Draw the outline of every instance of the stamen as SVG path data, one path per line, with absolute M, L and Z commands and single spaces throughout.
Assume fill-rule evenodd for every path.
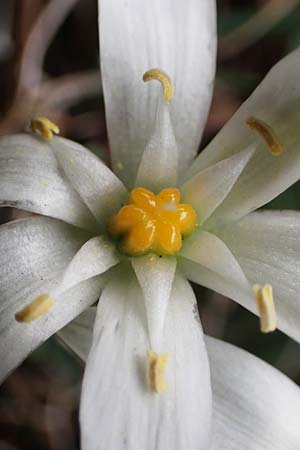
M 260 317 L 260 322 L 261 332 L 266 333 L 273 332 L 276 328 L 276 313 L 273 296 L 272 286 L 268 284 L 262 286 L 258 285 L 254 285 L 253 288 L 255 294 Z
M 48 294 L 43 294 L 38 297 L 31 303 L 19 312 L 15 314 L 15 319 L 19 322 L 30 322 L 35 320 L 49 311 L 53 305 L 54 301 Z
M 53 137 L 53 133 L 58 134 L 59 134 L 60 131 L 58 126 L 47 118 L 39 117 L 31 120 L 30 127 L 32 131 L 33 132 L 40 135 L 47 141 L 51 140 Z
M 268 124 L 261 120 L 252 116 L 246 119 L 246 124 L 253 130 L 257 131 L 264 140 L 270 149 L 271 153 L 276 156 L 282 154 L 285 150 L 285 148 L 276 134 L 272 128 Z
M 147 355 L 149 362 L 149 375 L 150 387 L 153 393 L 162 393 L 166 391 L 167 387 L 164 376 L 167 363 L 169 359 L 168 353 L 164 353 L 159 355 L 152 351 L 148 351 Z
M 171 78 L 168 76 L 169 75 L 160 69 L 151 69 L 144 73 L 143 77 L 143 81 L 145 82 L 153 80 L 157 80 L 157 81 L 161 82 L 163 89 L 163 95 L 165 100 L 169 101 L 173 98 L 174 94 L 174 87 Z

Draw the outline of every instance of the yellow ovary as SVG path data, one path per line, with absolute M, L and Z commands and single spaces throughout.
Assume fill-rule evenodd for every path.
M 197 216 L 195 210 L 188 204 L 180 204 L 180 191 L 175 188 L 167 188 L 163 190 L 157 195 L 146 189 L 141 187 L 137 187 L 132 190 L 129 196 L 129 203 L 121 208 L 110 224 L 109 230 L 112 235 L 117 238 L 121 238 L 121 251 L 129 255 L 137 255 L 142 254 L 148 251 L 153 251 L 159 254 L 173 255 L 179 251 L 182 245 L 182 237 L 191 233 L 197 225 Z

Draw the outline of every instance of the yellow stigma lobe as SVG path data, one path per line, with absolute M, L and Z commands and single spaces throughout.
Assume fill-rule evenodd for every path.
M 46 294 L 43 294 L 38 297 L 31 303 L 23 309 L 17 313 L 16 313 L 15 317 L 18 322 L 30 322 L 35 320 L 50 310 L 54 302 L 52 298 Z
M 48 141 L 52 139 L 53 137 L 53 133 L 58 134 L 59 134 L 60 131 L 58 126 L 48 119 L 43 117 L 39 117 L 31 120 L 30 127 L 33 132 L 40 135 L 44 140 Z
M 160 69 L 151 69 L 144 73 L 143 77 L 143 81 L 145 82 L 153 80 L 157 80 L 158 81 L 162 84 L 163 90 L 163 95 L 165 100 L 169 101 L 173 98 L 174 94 L 174 87 L 171 78 L 168 76 L 169 75 Z
M 261 332 L 266 333 L 273 332 L 276 328 L 276 313 L 273 296 L 272 286 L 268 284 L 262 286 L 258 285 L 254 285 L 253 289 L 255 294 L 260 318 L 260 322 Z
M 110 234 L 117 238 L 121 239 L 121 251 L 131 256 L 138 255 L 151 251 L 159 254 L 172 255 L 178 252 L 182 245 L 182 236 L 188 235 L 194 230 L 197 225 L 197 216 L 195 211 L 190 204 L 180 204 L 180 193 L 178 189 L 174 188 L 168 188 L 163 190 L 157 195 L 144 188 L 139 187 L 132 190 L 129 197 L 129 204 L 123 206 L 112 220 L 109 229 Z
M 286 150 L 274 131 L 268 124 L 261 120 L 252 116 L 246 119 L 246 124 L 252 129 L 258 132 L 258 133 L 264 140 L 268 146 L 270 150 L 272 155 L 276 156 L 281 154 Z
M 165 371 L 169 358 L 168 353 L 164 353 L 159 355 L 152 351 L 150 351 L 147 353 L 149 364 L 149 382 L 151 391 L 155 393 L 162 393 L 167 390 L 167 386 L 165 380 Z

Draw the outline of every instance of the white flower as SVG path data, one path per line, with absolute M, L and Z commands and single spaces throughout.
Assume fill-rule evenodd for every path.
M 300 260 L 300 215 L 295 212 L 252 212 L 279 194 L 300 177 L 298 139 L 300 51 L 294 52 L 274 68 L 252 96 L 204 151 L 194 160 L 210 103 L 215 53 L 215 4 L 210 0 L 154 0 L 150 3 L 139 0 L 100 0 L 100 35 L 102 74 L 113 166 L 119 178 L 88 150 L 72 141 L 55 137 L 47 143 L 32 135 L 11 136 L 0 140 L 0 204 L 14 206 L 44 215 L 6 224 L 0 228 L 1 334 L 1 379 L 15 368 L 31 351 L 100 298 L 92 345 L 84 377 L 81 411 L 82 450 L 148 449 L 153 450 L 209 449 L 213 437 L 213 450 L 257 450 L 294 449 L 299 447 L 300 394 L 298 388 L 272 368 L 238 349 L 211 338 L 204 338 L 195 308 L 195 298 L 186 278 L 216 290 L 256 312 L 258 303 L 263 331 L 274 329 L 277 311 L 278 326 L 295 339 L 300 339 L 298 295 Z M 168 229 L 148 239 L 143 230 L 135 235 L 130 257 L 119 251 L 120 247 L 111 236 L 111 221 L 128 201 L 128 193 L 137 184 L 158 193 L 163 188 L 179 186 L 183 201 L 196 209 L 199 226 L 183 243 L 176 255 L 166 255 L 162 248 L 173 230 L 178 239 L 177 223 L 168 223 Z M 89 333 L 92 309 L 88 311 L 59 335 L 84 358 L 90 345 Z M 161 92 L 153 83 L 143 84 L 141 77 L 150 67 L 162 67 L 175 84 L 175 97 L 169 104 L 161 99 Z M 147 209 L 142 220 L 144 228 L 159 227 Z M 162 207 L 164 213 L 176 211 L 176 201 L 170 201 Z M 50 124 L 42 120 L 33 122 L 33 129 L 41 131 Z M 135 256 L 142 244 L 157 251 Z M 211 381 L 213 390 L 213 408 L 211 404 Z M 210 378 L 207 350 L 212 371 Z

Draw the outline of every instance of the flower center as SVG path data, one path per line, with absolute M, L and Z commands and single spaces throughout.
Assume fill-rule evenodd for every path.
M 197 216 L 195 210 L 188 204 L 184 204 L 180 203 L 180 193 L 178 189 L 174 188 L 169 188 L 163 189 L 157 196 L 147 189 L 140 187 L 136 187 L 130 192 L 129 199 L 129 204 L 123 206 L 112 220 L 109 227 L 109 233 L 114 237 L 120 240 L 120 250 L 124 253 L 133 256 L 143 254 L 150 251 L 160 254 L 173 255 L 179 251 L 182 245 L 182 236 L 186 236 L 193 232 L 197 225 Z

